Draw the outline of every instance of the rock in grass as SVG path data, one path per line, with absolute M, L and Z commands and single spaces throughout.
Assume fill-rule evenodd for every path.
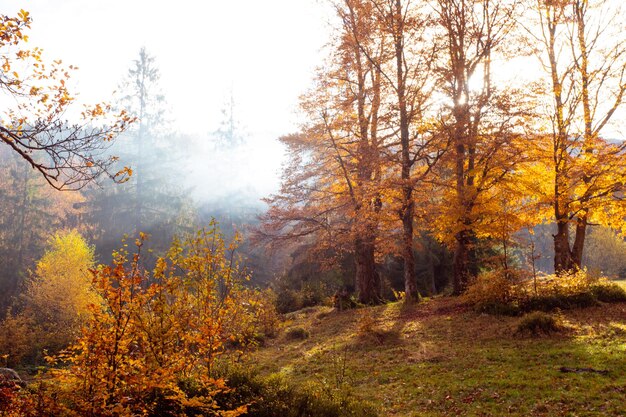
M 608 375 L 610 371 L 606 370 L 600 370 L 592 368 L 578 368 L 563 367 L 559 368 L 559 370 L 564 373 L 594 373 L 604 375 Z
M 12 369 L 8 368 L 0 368 L 0 387 L 7 387 L 24 386 L 25 384 L 16 371 Z

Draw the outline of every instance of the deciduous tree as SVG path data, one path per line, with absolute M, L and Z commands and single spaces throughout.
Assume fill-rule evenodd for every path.
M 398 179 L 391 178 L 387 186 L 398 190 L 397 212 L 402 224 L 401 253 L 403 261 L 405 292 L 405 301 L 416 301 L 419 297 L 416 280 L 414 246 L 415 200 L 414 191 L 428 177 L 436 163 L 447 149 L 446 139 L 438 134 L 437 122 L 432 107 L 432 97 L 435 85 L 434 68 L 437 46 L 432 41 L 432 20 L 425 3 L 399 0 L 375 0 L 368 2 L 374 14 L 378 36 L 383 44 L 387 38 L 387 59 L 373 61 L 381 73 L 384 94 L 389 116 L 381 121 L 381 131 L 392 132 L 397 141 L 389 141 L 385 145 L 389 159 L 396 167 Z
M 15 104 L 4 111 L 0 120 L 0 142 L 14 151 L 34 169 L 53 187 L 59 189 L 79 189 L 106 173 L 117 181 L 124 181 L 131 172 L 128 167 L 116 172 L 111 172 L 111 167 L 116 158 L 103 156 L 103 152 L 117 135 L 126 129 L 132 119 L 124 112 L 112 116 L 112 108 L 104 103 L 85 107 L 80 114 L 79 122 L 72 124 L 66 121 L 67 114 L 74 99 L 66 85 L 74 66 L 65 68 L 60 60 L 47 63 L 43 60 L 42 50 L 38 48 L 27 49 L 24 45 L 29 38 L 25 33 L 32 21 L 30 14 L 22 9 L 15 17 L 0 14 L 0 45 L 2 66 L 0 80 L 0 93 Z
M 54 380 L 60 385 L 56 392 L 71 410 L 82 415 L 107 416 L 154 415 L 160 413 L 175 415 L 210 415 L 237 416 L 246 411 L 246 405 L 233 410 L 220 410 L 215 402 L 214 395 L 228 390 L 225 380 L 214 371 L 222 354 L 231 348 L 233 360 L 238 358 L 234 346 L 241 350 L 253 342 L 256 331 L 261 331 L 259 317 L 273 311 L 261 302 L 257 294 L 242 287 L 248 275 L 239 268 L 235 252 L 238 242 L 226 243 L 214 222 L 209 228 L 172 245 L 167 255 L 158 259 L 151 277 L 141 266 L 140 259 L 145 235 L 136 240 L 137 251 L 131 254 L 125 250 L 116 251 L 112 265 L 93 269 L 93 283 L 103 302 L 92 306 L 92 315 L 78 341 L 57 359 L 68 366 L 52 372 Z
M 328 66 L 320 71 L 316 87 L 303 101 L 303 108 L 309 120 L 300 133 L 282 138 L 292 153 L 292 166 L 287 170 L 280 194 L 269 199 L 270 205 L 261 234 L 273 238 L 300 238 L 313 235 L 322 246 L 339 248 L 355 253 L 356 285 L 360 301 L 368 304 L 380 302 L 380 278 L 376 265 L 376 245 L 378 237 L 378 220 L 382 206 L 380 186 L 383 174 L 381 155 L 384 138 L 380 136 L 379 125 L 381 116 L 381 63 L 387 40 L 374 36 L 375 24 L 371 21 L 372 5 L 368 1 L 351 0 L 333 4 L 341 26 L 331 48 Z
M 17 307 L 18 312 L 9 316 L 2 325 L 10 332 L 20 331 L 24 340 L 21 346 L 14 345 L 17 341 L 5 334 L 2 338 L 3 343 L 15 357 L 10 358 L 14 363 L 24 356 L 31 361 L 41 361 L 43 352 L 55 353 L 65 348 L 79 336 L 81 328 L 89 319 L 91 306 L 100 304 L 99 298 L 91 284 L 91 276 L 89 270 L 94 266 L 94 248 L 90 247 L 76 230 L 60 232 L 49 238 L 47 251 L 37 263 L 33 277 L 27 282 L 26 289 Z
M 464 290 L 470 278 L 475 277 L 478 271 L 477 249 L 477 228 L 487 197 L 504 177 L 515 167 L 516 156 L 520 154 L 511 144 L 521 133 L 515 129 L 520 120 L 521 112 L 513 98 L 512 92 L 498 88 L 493 78 L 492 61 L 504 53 L 515 23 L 514 16 L 518 1 L 466 0 L 437 0 L 434 4 L 439 39 L 442 45 L 441 59 L 438 63 L 439 91 L 446 97 L 441 116 L 444 123 L 444 131 L 450 139 L 453 150 L 449 155 L 447 171 L 453 173 L 449 179 L 454 183 L 444 186 L 445 200 L 444 215 L 441 219 L 450 235 L 454 235 L 454 292 L 458 294 Z M 442 180 L 449 176 L 445 171 L 441 171 Z
M 569 0 L 557 2 L 538 0 L 533 5 L 538 17 L 539 35 L 529 30 L 538 47 L 537 53 L 548 76 L 549 113 L 544 116 L 546 136 L 551 144 L 543 160 L 552 175 L 552 189 L 548 195 L 553 209 L 556 231 L 554 235 L 554 269 L 558 272 L 581 267 L 588 225 L 596 223 L 609 224 L 619 229 L 623 220 L 623 210 L 618 202 L 623 189 L 626 170 L 623 160 L 624 144 L 608 141 L 605 136 L 612 119 L 623 103 L 626 90 L 626 45 L 623 31 L 617 29 L 619 19 L 624 16 L 621 5 L 606 1 Z M 570 237 L 572 227 L 574 234 L 572 243 Z

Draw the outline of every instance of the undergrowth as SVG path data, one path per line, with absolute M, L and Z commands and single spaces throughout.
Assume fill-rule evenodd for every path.
M 308 338 L 309 336 L 309 332 L 305 329 L 301 327 L 297 327 L 286 330 L 285 337 L 288 340 L 303 340 Z
M 310 330 L 310 337 L 301 343 L 289 343 L 282 337 L 273 340 L 253 354 L 252 360 L 260 374 L 284 379 L 327 398 L 330 394 L 341 396 L 346 391 L 361 401 L 370 401 L 384 417 L 511 416 L 611 416 L 626 415 L 623 399 L 626 380 L 625 345 L 626 325 L 624 321 L 626 304 L 602 304 L 586 309 L 571 309 L 551 314 L 560 330 L 554 332 L 550 319 L 531 320 L 527 317 L 495 317 L 470 311 L 457 297 L 437 297 L 408 307 L 400 302 L 355 310 L 330 312 L 330 307 L 319 308 L 315 313 L 297 315 L 285 322 L 286 329 L 300 327 Z M 561 368 L 610 370 L 610 374 L 584 373 L 562 373 Z M 515 334 L 522 322 L 528 322 L 528 329 Z M 379 340 L 376 335 L 384 333 L 397 336 Z
M 535 311 L 524 316 L 517 325 L 516 334 L 529 334 L 533 335 L 557 333 L 562 329 L 562 327 L 555 316 L 539 311 Z
M 469 287 L 464 296 L 465 302 L 479 312 L 497 315 L 508 315 L 513 316 L 532 311 L 542 311 L 546 312 L 576 308 L 583 308 L 595 306 L 602 302 L 626 302 L 626 290 L 620 286 L 604 278 L 591 277 L 584 269 L 579 271 L 545 276 L 534 279 L 525 279 L 510 271 L 494 271 L 481 274 Z
M 346 417 L 350 416 L 359 417 L 374 417 L 378 415 L 374 408 L 366 402 L 358 401 L 346 391 L 334 390 L 335 391 L 325 390 L 312 384 L 295 385 L 279 375 L 273 375 L 265 377 L 243 369 L 231 370 L 225 377 L 228 385 L 233 390 L 219 394 L 214 398 L 221 408 L 230 407 L 234 409 L 248 403 L 248 410 L 245 416 L 256 417 Z

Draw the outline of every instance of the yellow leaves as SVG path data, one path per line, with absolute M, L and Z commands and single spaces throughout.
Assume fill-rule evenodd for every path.
M 59 358 L 71 365 L 54 376 L 56 382 L 64 381 L 75 407 L 74 412 L 84 416 L 86 410 L 110 411 L 115 409 L 122 415 L 142 415 L 156 412 L 152 394 L 162 395 L 173 404 L 209 410 L 216 415 L 237 416 L 246 411 L 245 406 L 231 410 L 219 410 L 212 399 L 216 394 L 229 391 L 225 381 L 212 375 L 215 363 L 225 351 L 227 342 L 244 349 L 257 331 L 259 317 L 270 317 L 268 308 L 255 299 L 246 301 L 260 295 L 241 286 L 242 273 L 238 270 L 226 243 L 214 222 L 211 227 L 180 243 L 175 240 L 167 256 L 158 259 L 151 277 L 139 266 L 142 241 L 148 237 L 142 232 L 136 242 L 138 250 L 130 257 L 124 249 L 117 252 L 112 266 L 101 266 L 92 270 L 93 284 L 101 296 L 103 308 L 91 308 L 92 315 L 78 342 Z M 179 388 L 179 382 L 192 378 L 206 395 L 189 396 Z
M 225 411 L 220 411 L 219 414 L 222 417 L 235 417 L 246 414 L 248 411 L 248 406 L 246 405 L 242 405 L 233 410 Z
M 66 90 L 62 90 L 58 95 L 56 102 L 57 102 L 60 107 L 63 107 L 73 100 L 73 98 L 69 96 L 68 92 Z M 104 113 L 101 109 L 97 111 L 97 115 L 99 116 L 104 114 Z
M 93 106 L 86 106 L 81 115 L 85 119 L 95 119 L 102 118 L 107 115 L 107 113 L 111 111 L 111 106 L 103 103 L 99 103 Z M 123 115 L 121 115 L 122 121 L 127 122 Z M 71 99 L 68 95 L 66 99 Z
M 11 17 L 4 15 L 0 15 L 0 47 L 7 45 L 16 45 L 22 41 L 27 41 L 27 37 L 22 32 L 22 28 L 28 28 L 31 20 L 29 13 L 21 9 L 18 13 L 17 17 Z
M 22 9 L 20 9 L 20 10 L 18 13 L 18 17 L 24 22 L 26 22 L 30 20 L 30 14 L 29 12 Z
M 93 310 L 91 305 L 100 304 L 100 299 L 91 287 L 91 279 L 88 271 L 93 265 L 93 248 L 89 247 L 76 231 L 65 231 L 49 238 L 47 251 L 37 263 L 34 276 L 28 281 L 22 311 L 13 318 L 13 326 L 22 327 L 21 333 L 25 343 L 21 348 L 22 354 L 39 355 L 43 347 L 55 353 L 64 348 L 72 341 Z
M 133 170 L 129 167 L 125 167 L 113 175 L 113 179 L 118 183 L 124 183 L 130 180 L 130 178 L 133 174 Z

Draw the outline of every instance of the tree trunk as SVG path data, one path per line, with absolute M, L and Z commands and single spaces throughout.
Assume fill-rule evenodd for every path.
M 587 225 L 587 214 L 585 213 L 577 218 L 577 220 L 574 243 L 571 253 L 571 259 L 572 267 L 580 269 L 582 266 L 583 255 L 584 249 L 584 245 L 586 237 Z
M 572 269 L 572 255 L 570 250 L 568 213 L 569 209 L 568 196 L 568 151 L 567 147 L 569 123 L 566 118 L 566 106 L 564 102 L 563 87 L 558 69 L 556 39 L 558 22 L 554 15 L 550 15 L 550 7 L 545 8 L 546 26 L 544 33 L 550 65 L 550 72 L 552 83 L 552 91 L 555 107 L 556 131 L 554 132 L 553 157 L 555 173 L 554 192 L 554 208 L 557 232 L 554 236 L 554 269 L 557 274 Z
M 381 303 L 380 286 L 380 278 L 376 269 L 375 258 L 375 251 L 374 244 L 368 239 L 357 238 L 355 245 L 356 282 L 359 302 L 370 305 Z
M 456 240 L 456 245 L 453 263 L 453 295 L 461 295 L 465 290 L 471 278 L 477 275 L 478 269 L 477 259 L 475 246 L 476 244 L 476 238 L 471 230 L 464 229 L 455 236 Z
M 569 237 L 569 232 L 568 223 L 564 221 L 557 221 L 557 233 L 553 235 L 554 241 L 554 269 L 557 274 L 565 271 L 569 271 L 572 267 L 572 255 L 570 250 Z
M 593 122 L 594 112 L 591 108 L 589 85 L 592 78 L 589 73 L 588 65 L 589 55 L 587 48 L 587 44 L 585 27 L 586 25 L 585 14 L 588 6 L 586 1 L 582 2 L 578 1 L 574 3 L 578 32 L 578 44 L 580 48 L 580 54 L 581 62 L 578 68 L 581 78 L 582 89 L 581 94 L 585 126 L 584 139 L 583 156 L 593 158 L 593 140 L 594 136 L 593 127 Z M 577 218 L 574 244 L 572 250 L 572 267 L 577 268 L 581 268 L 589 213 L 589 209 L 583 208 Z M 588 188 L 590 186 L 591 178 L 586 171 L 583 177 L 583 181 Z
M 417 286 L 417 282 L 415 272 L 415 258 L 413 250 L 413 203 L 411 200 L 409 203 L 410 208 L 406 208 L 404 211 L 402 220 L 403 226 L 403 245 L 402 252 L 404 264 L 403 272 L 405 287 L 405 302 L 415 302 L 419 300 L 419 294 Z
M 469 280 L 470 275 L 469 268 L 469 261 L 470 255 L 469 251 L 470 241 L 469 236 L 470 230 L 466 227 L 472 223 L 465 214 L 458 220 L 464 228 L 455 235 L 456 245 L 453 264 L 453 295 L 460 295 L 465 289 Z M 465 181 L 466 172 L 465 171 L 466 149 L 465 143 L 466 137 L 465 133 L 467 112 L 457 108 L 455 112 L 456 125 L 454 134 L 455 146 L 455 168 L 457 203 L 467 214 L 467 191 Z
M 24 255 L 26 243 L 25 240 L 25 235 L 27 230 L 26 223 L 27 217 L 30 213 L 31 200 L 28 181 L 29 173 L 28 167 L 24 164 L 22 182 L 20 185 L 20 190 L 22 194 L 22 198 L 17 229 L 16 244 L 16 250 L 17 254 L 13 258 L 15 267 L 13 273 L 15 277 L 9 289 L 11 297 L 17 293 L 18 289 L 22 282 L 23 278 L 23 274 L 21 273 L 27 271 L 24 264 Z
M 467 274 L 467 249 L 461 232 L 456 237 L 456 246 L 454 254 L 453 267 L 453 295 L 460 295 L 464 290 L 468 279 Z
M 404 71 L 405 62 L 404 53 L 404 18 L 401 0 L 396 0 L 394 4 L 395 23 L 393 32 L 396 63 L 397 96 L 400 121 L 401 165 L 401 170 L 403 205 L 401 215 L 403 227 L 403 240 L 402 255 L 404 263 L 405 302 L 414 302 L 419 300 L 419 296 L 415 274 L 415 259 L 413 249 L 413 216 L 414 212 L 413 191 L 413 185 L 411 181 L 411 172 L 413 164 L 410 153 L 410 142 L 409 119 L 406 95 L 406 81 Z

